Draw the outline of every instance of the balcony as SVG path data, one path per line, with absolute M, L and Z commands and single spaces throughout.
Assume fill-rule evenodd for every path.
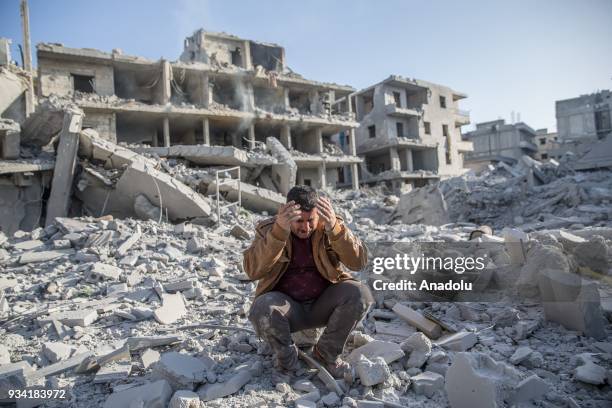
M 414 117 L 418 118 L 421 114 L 421 111 L 411 108 L 405 108 L 399 107 L 394 103 L 385 105 L 385 113 L 390 116 L 403 117 Z
M 469 111 L 456 108 L 452 109 L 454 115 L 455 127 L 460 127 L 466 125 L 470 123 L 469 112 Z
M 535 152 L 538 150 L 537 145 L 531 142 L 522 140 L 522 141 L 519 142 L 519 147 L 523 149 L 531 150 L 531 151 Z

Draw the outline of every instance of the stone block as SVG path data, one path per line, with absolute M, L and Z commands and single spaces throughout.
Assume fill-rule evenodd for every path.
M 195 393 L 191 391 L 187 390 L 180 390 L 175 392 L 170 401 L 168 408 L 200 408 L 200 400 L 199 396 Z
M 385 360 L 381 357 L 376 357 L 371 360 L 367 359 L 365 356 L 361 355 L 355 365 L 355 370 L 364 386 L 371 386 L 382 383 L 390 376 L 390 370 Z
M 433 396 L 436 391 L 443 389 L 444 385 L 444 377 L 437 373 L 426 371 L 422 373 L 415 376 L 411 377 L 412 386 L 416 394 L 425 395 L 429 398 Z
M 348 361 L 355 364 L 361 355 L 362 355 L 371 360 L 376 357 L 382 357 L 387 364 L 389 364 L 405 356 L 405 353 L 397 343 L 375 340 L 355 349 L 351 352 L 347 358 Z
M 402 319 L 411 325 L 415 327 L 424 333 L 430 338 L 435 340 L 441 336 L 441 327 L 434 322 L 426 318 L 418 312 L 406 306 L 399 303 L 396 303 L 392 310 Z
M 436 343 L 439 346 L 444 348 L 448 350 L 457 351 L 467 351 L 472 347 L 478 342 L 478 338 L 476 334 L 472 332 L 462 331 L 447 336 Z
M 175 390 L 180 390 L 184 389 L 193 391 L 197 385 L 205 381 L 207 373 L 212 367 L 208 365 L 202 360 L 189 355 L 176 352 L 169 352 L 161 355 L 160 361 L 153 366 L 153 377 L 156 379 L 165 379 L 171 386 Z
M 215 399 L 228 396 L 237 392 L 252 379 L 253 374 L 247 367 L 242 367 L 226 381 L 222 383 L 207 384 L 200 387 L 197 392 L 201 400 L 205 402 Z
M 131 408 L 135 407 L 158 408 L 166 408 L 169 401 L 172 395 L 172 389 L 166 380 L 160 380 L 159 381 L 151 382 L 114 393 L 109 396 L 104 404 L 104 408 Z
M 174 294 L 162 294 L 162 306 L 154 311 L 154 317 L 160 324 L 170 324 L 185 316 L 187 313 L 182 293 L 178 293 Z

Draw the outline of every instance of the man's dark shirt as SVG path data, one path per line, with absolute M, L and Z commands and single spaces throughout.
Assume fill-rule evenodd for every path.
M 331 284 L 319 272 L 316 267 L 313 256 L 311 239 L 300 239 L 291 233 L 292 245 L 292 257 L 287 269 L 273 290 L 282 292 L 288 295 L 297 301 L 304 301 L 313 299 L 318 297 Z

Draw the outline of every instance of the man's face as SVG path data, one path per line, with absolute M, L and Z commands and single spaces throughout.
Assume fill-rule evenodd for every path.
M 318 224 L 319 216 L 316 207 L 310 211 L 301 211 L 301 216 L 298 220 L 291 222 L 291 232 L 299 238 L 304 239 L 309 238 L 316 228 Z

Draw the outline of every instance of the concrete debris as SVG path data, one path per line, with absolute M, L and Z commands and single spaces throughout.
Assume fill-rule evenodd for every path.
M 362 355 L 361 355 L 355 364 L 355 368 L 362 384 L 366 386 L 371 386 L 382 383 L 387 380 L 391 374 L 388 365 L 382 357 L 376 357 L 371 360 Z
M 154 311 L 154 317 L 160 324 L 170 324 L 185 316 L 187 311 L 182 293 L 177 293 L 175 294 L 162 294 L 162 306 Z
M 523 403 L 532 400 L 536 400 L 540 399 L 550 390 L 550 386 L 541 378 L 534 374 L 526 378 L 518 383 L 514 391 L 514 396 L 512 399 L 512 403 L 517 404 Z
M 422 333 L 414 333 L 400 345 L 403 351 L 405 351 L 410 356 L 406 362 L 406 368 L 419 368 L 423 366 L 430 356 L 432 351 L 432 344 L 429 338 Z
M 420 314 L 412 309 L 404 305 L 398 303 L 393 307 L 393 311 L 402 319 L 411 325 L 422 331 L 424 333 L 430 338 L 435 340 L 440 337 L 441 333 L 441 327 L 437 324 L 431 321 L 424 317 Z
M 169 352 L 161 355 L 161 357 L 155 365 L 153 369 L 153 375 L 155 379 L 163 379 L 167 380 L 174 390 L 189 390 L 193 391 L 198 384 L 206 381 L 207 372 L 213 367 L 199 359 L 188 355 L 175 352 Z
M 401 196 L 394 213 L 391 217 L 391 221 L 398 219 L 407 224 L 413 224 L 442 225 L 447 224 L 451 221 L 448 215 L 447 205 L 443 195 L 439 188 L 435 186 L 422 187 Z
M 155 407 L 166 407 L 172 395 L 172 390 L 169 384 L 164 380 L 159 380 L 130 388 L 121 391 L 115 392 L 109 396 L 104 405 L 104 408 L 131 408 L 137 406 L 154 408 Z
M 478 338 L 476 334 L 472 332 L 462 331 L 445 337 L 436 342 L 437 345 L 444 348 L 448 350 L 456 351 L 460 352 L 469 350 L 471 348 L 478 342 Z
M 600 385 L 605 383 L 606 377 L 606 370 L 603 366 L 598 365 L 591 361 L 586 361 L 585 364 L 579 366 L 575 368 L 574 372 L 574 376 L 576 380 L 581 382 L 596 385 Z
M 412 383 L 413 388 L 417 394 L 426 395 L 429 399 L 433 396 L 436 391 L 443 389 L 444 385 L 444 376 L 433 372 L 426 371 L 422 373 L 417 375 L 410 378 Z
M 200 400 L 198 394 L 191 391 L 185 390 L 179 390 L 174 393 L 167 408 L 200 408 Z
M 240 366 L 235 369 L 235 373 L 226 381 L 222 383 L 210 384 L 206 384 L 199 388 L 197 392 L 201 400 L 205 402 L 224 397 L 233 394 L 237 392 L 252 379 L 253 375 L 252 369 L 244 366 Z
M 366 358 L 371 360 L 378 357 L 382 357 L 385 362 L 389 364 L 405 356 L 405 353 L 397 343 L 375 340 L 371 342 L 355 349 L 351 352 L 347 358 L 348 361 L 355 363 L 359 360 L 360 356 L 365 356 Z

